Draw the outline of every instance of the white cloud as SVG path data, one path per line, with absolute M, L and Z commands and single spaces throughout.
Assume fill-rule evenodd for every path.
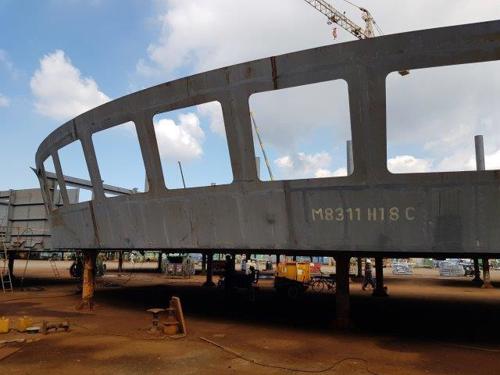
M 331 36 L 321 18 L 311 9 L 300 1 L 278 0 L 271 1 L 263 0 L 241 1 L 227 0 L 195 1 L 171 0 L 162 2 L 164 9 L 157 20 L 159 30 L 157 39 L 151 42 L 147 50 L 147 57 L 138 61 L 137 68 L 139 72 L 149 76 L 156 71 L 169 74 L 175 74 L 180 70 L 184 71 L 188 67 L 195 71 L 207 70 L 256 58 L 331 42 Z M 300 23 L 289 21 L 298 18 L 302 19 Z
M 163 80 L 249 60 L 354 39 L 339 28 L 339 37 L 335 42 L 331 36 L 331 26 L 327 26 L 324 17 L 303 1 L 277 0 L 222 0 L 202 1 L 164 0 L 157 20 L 158 33 L 137 65 L 137 71 L 148 79 Z M 472 137 L 476 134 L 487 134 L 486 150 L 500 150 L 500 134 L 494 129 L 500 118 L 498 88 L 500 81 L 499 66 L 482 64 L 470 71 L 464 66 L 429 75 L 414 70 L 407 78 L 388 76 L 388 90 L 389 147 L 392 155 L 400 155 L 390 162 L 402 171 L 449 170 L 471 169 L 467 163 L 474 153 Z M 318 136 L 318 131 L 329 131 L 328 139 L 332 139 L 331 148 L 322 147 L 336 158 L 341 147 L 350 136 L 347 97 L 344 90 L 313 86 L 273 92 L 271 97 L 252 96 L 250 103 L 260 129 L 266 147 L 282 155 L 292 155 L 297 148 L 314 156 L 313 142 L 307 143 L 306 137 Z M 359 0 L 359 5 L 369 8 L 386 34 L 490 20 L 500 18 L 500 8 L 497 0 L 483 0 L 480 6 L 469 0 L 457 0 L 451 9 L 448 0 L 389 0 L 382 2 Z M 362 24 L 359 11 L 343 3 L 335 4 L 357 23 Z M 335 172 L 334 168 L 328 166 L 315 168 L 313 174 L 324 175 Z M 221 123 L 212 123 L 211 130 L 223 135 Z M 395 12 L 412 14 L 412 17 L 394 17 Z M 290 159 L 295 165 L 299 161 L 296 156 Z M 419 155 L 423 159 L 411 158 L 411 154 Z
M 67 120 L 104 103 L 111 99 L 100 91 L 96 82 L 91 77 L 82 77 L 81 72 L 74 66 L 62 50 L 56 50 L 55 52 L 44 56 L 40 61 L 40 67 L 35 72 L 31 79 L 30 83 L 32 92 L 35 97 L 35 109 L 41 114 L 57 120 Z
M 337 170 L 331 171 L 327 169 L 320 169 L 316 170 L 314 177 L 318 178 L 329 177 L 336 177 L 347 176 L 347 169 L 345 168 L 338 168 Z
M 432 161 L 424 159 L 420 159 L 410 155 L 400 155 L 395 157 L 388 160 L 388 168 L 390 172 L 397 173 L 406 173 L 429 172 L 432 170 Z
M 10 58 L 8 53 L 4 50 L 0 48 L 0 67 L 2 67 L 9 73 L 10 77 L 14 79 L 18 77 L 18 72 Z
M 332 158 L 330 154 L 324 151 L 313 154 L 308 154 L 303 152 L 299 152 L 295 154 L 285 155 L 273 161 L 277 168 L 276 178 L 290 179 L 311 178 L 346 176 L 347 172 L 346 168 L 339 168 L 334 171 L 331 171 Z
M 485 156 L 485 165 L 487 169 L 500 169 L 500 149 L 495 152 L 491 154 Z
M 5 96 L 1 94 L 0 95 L 0 108 L 3 107 L 8 107 L 10 104 L 10 100 Z
M 211 131 L 223 137 L 226 137 L 223 115 L 221 106 L 219 102 L 210 102 L 196 106 L 197 112 L 202 116 L 208 118 L 209 124 Z
M 500 149 L 498 149 L 498 150 L 492 153 L 488 154 L 485 155 L 485 165 L 486 169 L 500 169 Z M 474 156 L 473 158 L 469 158 L 469 159 L 466 163 L 466 169 L 471 170 L 475 170 L 477 169 L 476 160 Z
M 155 69 L 168 74 L 180 69 L 184 71 L 188 67 L 195 71 L 210 69 L 248 60 L 313 47 L 324 44 L 336 43 L 354 39 L 351 35 L 339 28 L 339 37 L 335 42 L 330 34 L 333 27 L 326 25 L 326 18 L 303 1 L 277 0 L 220 0 L 202 1 L 165 0 L 159 1 L 160 7 L 157 20 L 158 32 L 157 38 L 148 45 L 146 57 L 138 61 L 138 70 L 150 75 Z M 359 5 L 369 9 L 386 34 L 427 28 L 482 21 L 500 18 L 500 11 L 497 0 L 483 0 L 480 6 L 469 0 L 458 0 L 454 2 L 454 8 L 450 9 L 448 0 L 397 0 L 378 2 L 358 0 Z M 342 3 L 336 3 L 339 10 L 346 11 L 348 16 L 362 26 L 361 11 Z M 411 14 L 415 17 L 394 17 L 395 12 Z
M 193 113 L 179 115 L 177 124 L 174 120 L 168 119 L 161 119 L 155 122 L 155 130 L 159 147 L 160 155 L 163 159 L 174 162 L 179 161 L 189 161 L 201 157 L 203 153 L 202 144 L 205 137 L 204 133 L 200 125 L 200 121 L 197 115 Z

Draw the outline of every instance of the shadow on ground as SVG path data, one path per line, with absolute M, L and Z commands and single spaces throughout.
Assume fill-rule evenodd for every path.
M 280 298 L 272 289 L 264 288 L 259 291 L 255 302 L 250 302 L 246 293 L 242 292 L 227 296 L 224 290 L 216 288 L 206 288 L 196 285 L 156 285 L 144 287 L 130 287 L 119 289 L 101 289 L 97 294 L 97 303 L 107 304 L 126 309 L 145 310 L 152 307 L 164 307 L 171 296 L 175 295 L 181 298 L 186 315 L 226 323 L 231 321 L 249 323 L 265 326 L 281 326 L 292 329 L 321 331 L 331 328 L 335 313 L 335 296 L 330 294 L 306 293 L 301 299 L 295 300 Z M 395 336 L 399 338 L 416 339 L 483 344 L 500 344 L 500 326 L 497 319 L 500 314 L 500 301 L 493 299 L 483 301 L 466 299 L 462 301 L 440 299 L 436 297 L 429 298 L 425 296 L 376 298 L 367 294 L 351 296 L 352 333 L 358 332 L 364 335 Z M 457 281 L 457 285 L 461 285 L 462 281 Z

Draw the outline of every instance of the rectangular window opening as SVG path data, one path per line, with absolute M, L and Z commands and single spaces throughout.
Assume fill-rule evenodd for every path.
M 158 114 L 154 116 L 153 120 L 162 166 L 167 188 L 172 189 L 177 189 L 228 184 L 232 183 L 233 177 L 221 106 L 219 102 L 215 101 L 195 106 Z
M 44 168 L 46 173 L 47 185 L 52 203 L 52 209 L 57 209 L 63 205 L 63 201 L 58 182 L 55 175 L 56 175 L 55 168 L 52 156 L 50 156 L 43 162 Z
M 94 133 L 92 139 L 94 146 L 101 176 L 104 184 L 145 193 L 148 189 L 146 182 L 146 178 L 145 169 L 135 125 L 132 121 Z M 111 197 L 116 195 L 109 193 L 105 193 L 106 197 Z
M 254 94 L 250 98 L 251 117 L 259 178 L 264 181 L 271 181 L 271 173 L 274 180 L 292 180 L 297 179 L 339 177 L 351 174 L 352 170 L 347 164 L 347 141 L 351 141 L 351 131 L 347 81 L 337 80 Z
M 90 183 L 90 178 L 81 142 L 77 140 L 58 150 L 59 157 L 63 174 L 67 178 L 76 178 L 84 180 Z M 70 203 L 79 203 L 92 200 L 92 188 L 88 190 L 73 186 L 69 183 L 66 183 Z
M 387 169 L 394 174 L 409 173 L 464 171 L 476 170 L 475 135 L 482 135 L 484 140 L 485 166 L 487 170 L 500 169 L 500 134 L 497 129 L 500 122 L 500 90 L 500 61 L 476 63 L 412 70 L 408 76 L 402 77 L 396 72 L 389 74 L 386 80 L 387 92 L 387 148 L 388 154 Z

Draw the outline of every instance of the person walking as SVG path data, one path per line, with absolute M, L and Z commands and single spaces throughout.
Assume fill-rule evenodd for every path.
M 375 281 L 373 277 L 373 270 L 372 263 L 370 259 L 366 259 L 365 264 L 364 278 L 362 288 L 363 292 L 365 290 L 369 283 L 374 290 L 375 286 Z

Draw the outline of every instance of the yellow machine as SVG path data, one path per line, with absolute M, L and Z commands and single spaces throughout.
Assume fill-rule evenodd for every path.
M 274 285 L 277 291 L 281 294 L 286 295 L 291 298 L 297 298 L 307 289 L 311 280 L 310 263 L 308 262 L 286 262 L 277 264 L 277 271 L 274 282 Z
M 0 319 L 0 333 L 8 333 L 9 331 L 9 324 L 10 320 L 8 318 L 2 317 Z
M 285 263 L 279 263 L 277 266 L 277 277 L 289 279 L 295 281 L 297 281 L 301 283 L 305 283 L 309 282 L 311 278 L 310 273 L 310 262 L 287 262 Z

